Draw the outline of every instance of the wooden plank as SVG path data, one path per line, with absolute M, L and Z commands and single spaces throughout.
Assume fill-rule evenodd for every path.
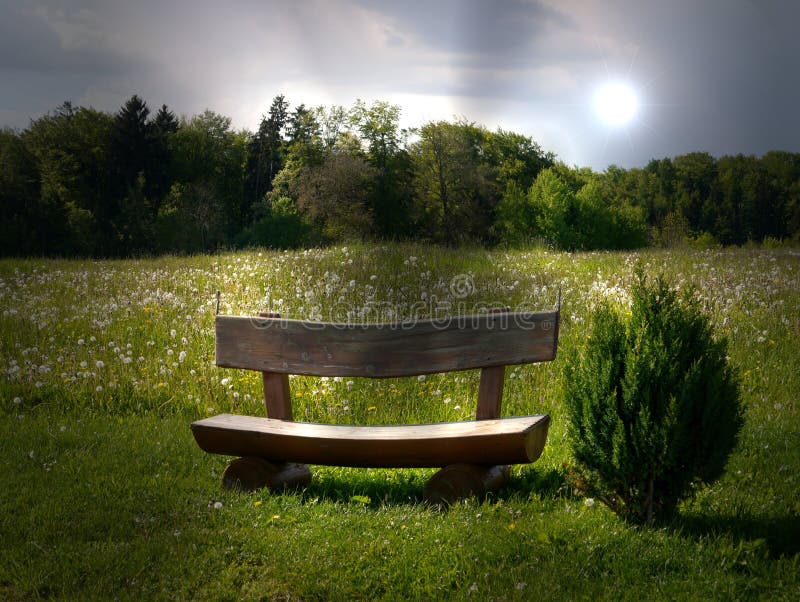
M 396 377 L 553 360 L 557 346 L 558 312 L 535 312 L 531 313 L 497 313 L 388 324 L 341 324 L 267 318 L 216 316 L 216 361 L 218 366 L 272 372 L 319 376 Z
M 492 419 L 499 418 L 501 413 L 501 406 L 505 372 L 505 366 L 495 366 L 481 369 L 476 416 L 477 420 Z
M 341 466 L 382 467 L 438 467 L 459 463 L 490 465 L 533 462 L 541 454 L 547 435 L 549 416 L 541 415 L 490 420 L 418 425 L 378 426 L 356 426 L 313 424 L 237 415 L 224 414 L 194 422 L 191 427 L 198 445 L 206 452 L 239 456 L 257 456 L 276 462 L 295 462 Z

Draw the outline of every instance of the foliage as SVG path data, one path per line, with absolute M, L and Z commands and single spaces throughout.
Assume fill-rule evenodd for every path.
M 295 184 L 298 208 L 309 216 L 312 221 L 318 223 L 322 235 L 329 241 L 366 239 L 372 229 L 372 215 L 367 203 L 367 194 L 370 184 L 375 178 L 375 170 L 360 157 L 338 152 L 327 153 L 321 164 L 304 168 Z
M 565 371 L 564 402 L 569 414 L 569 426 L 576 462 L 574 482 L 583 493 L 597 497 L 623 518 L 652 525 L 656 519 L 669 518 L 696 482 L 710 483 L 721 475 L 744 421 L 736 372 L 727 364 L 727 340 L 715 338 L 710 324 L 692 290 L 679 294 L 660 277 L 650 282 L 640 270 L 632 291 L 632 304 L 629 316 L 605 303 L 594 313 L 590 335 L 584 350 L 569 361 Z
M 309 225 L 304 221 L 292 199 L 288 197 L 280 197 L 265 207 L 263 213 L 254 224 L 238 235 L 235 242 L 238 247 L 251 247 L 255 246 L 273 249 L 290 249 L 300 247 L 308 240 Z
M 512 246 L 522 246 L 531 243 L 538 232 L 538 220 L 541 210 L 539 206 L 529 201 L 529 197 L 516 181 L 511 180 L 508 184 L 495 210 L 495 218 L 494 233 L 504 244 Z
M 524 198 L 517 187 L 509 187 L 498 207 L 498 221 L 504 241 L 513 245 L 530 236 L 540 237 L 556 248 L 573 251 L 578 250 L 637 248 L 646 244 L 646 226 L 642 210 L 617 197 L 608 179 L 582 173 L 571 173 L 562 166 L 557 165 L 542 170 Z
M 357 239 L 419 239 L 451 245 L 462 243 L 512 246 L 543 242 L 567 250 L 639 248 L 650 240 L 665 247 L 712 238 L 724 245 L 779 239 L 800 240 L 800 154 L 773 150 L 760 157 L 741 155 L 717 158 L 701 152 L 653 160 L 644 168 L 625 169 L 612 165 L 601 173 L 560 163 L 527 135 L 500 129 L 493 131 L 467 120 L 426 122 L 413 129 L 400 129 L 401 107 L 382 101 L 356 101 L 351 108 L 294 106 L 282 95 L 275 96 L 255 132 L 233 130 L 230 118 L 210 110 L 179 120 L 166 105 L 153 112 L 143 98 L 133 94 L 114 115 L 66 103 L 34 121 L 22 133 L 5 129 L 0 137 L 0 208 L 7 217 L 1 229 L 0 255 L 132 256 L 139 253 L 188 252 L 250 243 L 255 223 L 269 230 L 262 208 L 277 199 L 290 199 L 304 224 L 302 245 Z M 346 174 L 348 184 L 335 193 L 325 172 Z M 308 186 L 328 181 L 316 191 Z M 176 190 L 185 198 L 178 204 Z M 211 222 L 198 225 L 209 214 Z

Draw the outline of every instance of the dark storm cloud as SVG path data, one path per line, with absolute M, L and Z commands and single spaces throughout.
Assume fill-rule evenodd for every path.
M 409 42 L 418 42 L 434 48 L 470 59 L 505 59 L 517 53 L 526 51 L 538 38 L 556 29 L 568 29 L 574 26 L 573 20 L 567 15 L 538 2 L 507 1 L 499 2 L 489 2 L 482 0 L 448 0 L 437 2 L 422 0 L 412 0 L 404 2 L 361 0 L 361 5 L 388 18 L 391 24 L 408 36 Z
M 0 5 L 0 69 L 44 73 L 93 73 L 101 75 L 111 72 L 119 73 L 133 68 L 133 62 L 116 48 L 113 39 L 109 39 L 104 21 L 95 9 L 83 7 L 74 9 L 64 8 L 69 3 L 59 3 L 58 8 L 51 8 L 35 4 L 10 2 Z

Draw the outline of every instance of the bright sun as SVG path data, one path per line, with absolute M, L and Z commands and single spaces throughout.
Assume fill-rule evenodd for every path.
M 596 90 L 593 100 L 594 110 L 603 122 L 610 126 L 621 126 L 630 122 L 636 115 L 639 107 L 639 103 L 636 93 L 629 84 L 615 82 L 604 84 Z

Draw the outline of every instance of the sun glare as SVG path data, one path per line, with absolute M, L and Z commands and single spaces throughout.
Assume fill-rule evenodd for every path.
M 593 106 L 596 113 L 603 122 L 610 126 L 622 126 L 627 124 L 637 115 L 639 103 L 636 93 L 630 85 L 616 82 L 604 84 L 596 90 L 593 100 Z

